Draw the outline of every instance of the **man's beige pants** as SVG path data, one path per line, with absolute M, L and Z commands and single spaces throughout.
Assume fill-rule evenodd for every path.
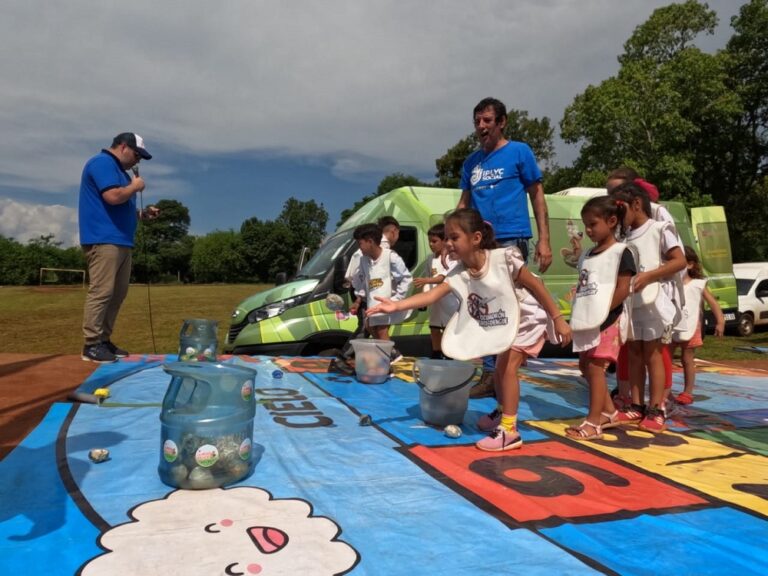
M 118 313 L 128 291 L 130 279 L 133 248 L 108 244 L 82 245 L 87 262 L 89 277 L 89 287 L 84 309 L 83 330 L 86 346 L 110 340 Z

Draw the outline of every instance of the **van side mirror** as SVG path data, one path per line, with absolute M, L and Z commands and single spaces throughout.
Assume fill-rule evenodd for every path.
M 277 285 L 281 285 L 286 283 L 287 281 L 287 274 L 284 272 L 280 272 L 276 274 L 275 279 L 275 284 Z
M 768 297 L 768 288 L 759 288 L 756 292 L 756 297 L 760 299 L 762 299 Z

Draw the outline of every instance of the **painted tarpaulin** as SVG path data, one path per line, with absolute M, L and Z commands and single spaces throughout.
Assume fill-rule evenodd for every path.
M 477 418 L 494 407 L 491 399 L 471 400 L 458 439 L 422 422 L 419 390 L 407 361 L 396 365 L 392 378 L 383 384 L 363 385 L 352 377 L 328 373 L 328 359 L 246 357 L 226 358 L 224 362 L 245 363 L 257 369 L 254 391 L 258 400 L 252 449 L 255 470 L 250 477 L 225 489 L 174 490 L 160 481 L 160 404 L 170 379 L 160 366 L 176 357 L 133 356 L 117 364 L 100 367 L 79 391 L 108 387 L 112 395 L 101 405 L 56 403 L 36 430 L 0 463 L 0 562 L 4 573 L 29 573 L 43 566 L 47 574 L 359 574 L 363 575 L 466 574 L 765 574 L 768 570 L 768 390 L 764 373 L 707 365 L 700 369 L 694 405 L 677 408 L 669 419 L 670 431 L 656 437 L 629 426 L 607 430 L 602 441 L 580 443 L 565 437 L 564 428 L 582 418 L 587 397 L 574 360 L 535 360 L 521 372 L 521 417 L 522 449 L 494 454 L 477 450 Z M 92 448 L 108 448 L 109 460 L 96 464 L 87 457 Z

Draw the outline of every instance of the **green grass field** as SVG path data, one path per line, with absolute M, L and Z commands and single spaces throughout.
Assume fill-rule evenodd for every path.
M 79 286 L 6 287 L 0 287 L 0 352 L 55 354 L 80 354 L 83 345 L 82 328 L 82 316 L 86 290 Z M 156 349 L 157 353 L 174 353 L 178 352 L 179 334 L 184 318 L 205 318 L 219 320 L 218 336 L 220 344 L 224 342 L 232 311 L 243 299 L 269 286 L 265 285 L 240 284 L 236 285 L 151 285 L 149 292 Z M 146 285 L 132 285 L 120 313 L 112 338 L 115 343 L 133 353 L 154 353 Z
M 86 290 L 79 286 L 45 286 L 41 287 L 0 287 L 0 352 L 51 354 L 79 354 L 82 348 L 82 313 Z M 179 334 L 184 318 L 206 318 L 219 320 L 219 342 L 223 344 L 229 325 L 229 318 L 236 305 L 245 298 L 267 287 L 267 285 L 152 285 L 149 291 L 156 349 L 157 353 L 174 353 L 178 351 Z M 119 317 L 113 338 L 116 343 L 134 353 L 154 353 L 146 285 L 132 285 Z M 733 347 L 746 346 L 768 346 L 768 331 L 757 331 L 750 338 L 728 335 L 720 339 L 708 334 L 697 356 L 704 359 L 754 360 L 768 357 L 749 352 L 736 352 Z

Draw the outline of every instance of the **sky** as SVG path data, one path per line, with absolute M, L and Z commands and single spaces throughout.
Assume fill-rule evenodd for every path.
M 268 1 L 133 0 L 129 2 L 11 0 L 4 2 L 0 24 L 0 135 L 0 234 L 23 242 L 50 233 L 65 246 L 78 245 L 78 194 L 82 165 L 121 132 L 140 133 L 154 158 L 140 165 L 147 187 L 141 200 L 145 206 L 161 199 L 175 199 L 189 208 L 193 235 L 238 228 L 246 218 L 276 219 L 288 198 L 321 203 L 329 213 L 329 231 L 334 228 L 342 211 L 375 190 L 383 177 L 399 171 L 431 182 L 435 177 L 435 160 L 472 131 L 472 108 L 482 97 L 493 96 L 533 117 L 548 116 L 557 127 L 567 106 L 587 87 L 616 74 L 623 43 L 654 9 L 671 3 L 653 0 L 444 0 L 432 2 L 382 0 Z M 715 0 L 708 3 L 721 19 L 716 34 L 696 42 L 707 52 L 722 48 L 732 33 L 729 23 L 743 2 Z M 570 165 L 579 151 L 557 139 L 557 164 Z

